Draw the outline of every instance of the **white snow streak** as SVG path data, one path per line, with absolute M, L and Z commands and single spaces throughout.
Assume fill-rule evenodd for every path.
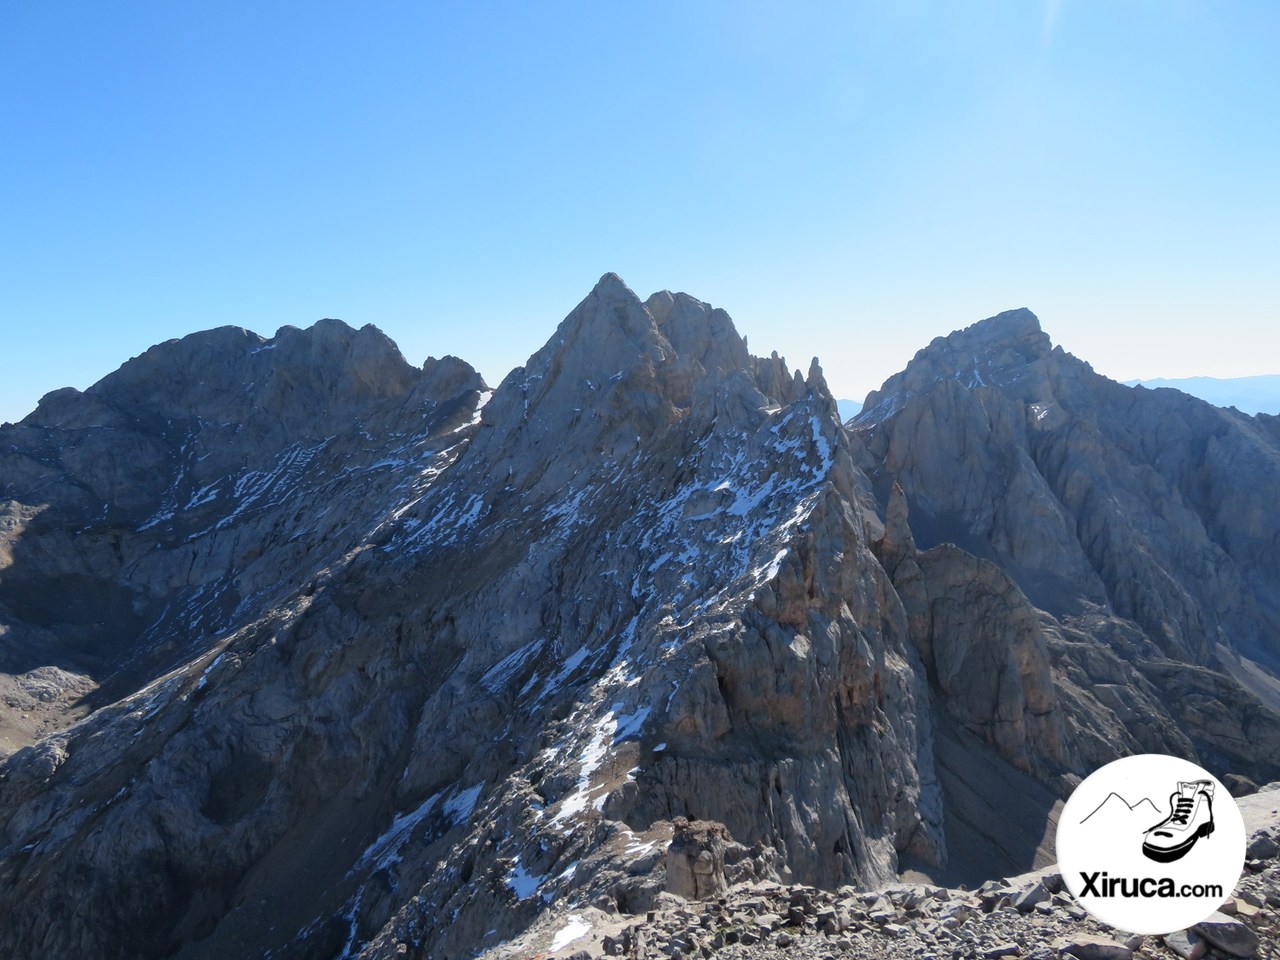
M 566 924 L 557 933 L 553 939 L 550 949 L 553 954 L 591 931 L 591 927 L 578 915 L 570 915 Z
M 454 825 L 462 825 L 469 822 L 480 794 L 486 782 L 482 781 L 469 788 L 458 793 L 444 804 L 444 812 L 450 819 Z
M 380 870 L 399 862 L 402 858 L 400 850 L 413 830 L 432 813 L 442 796 L 442 792 L 431 795 L 414 810 L 404 814 L 397 815 L 388 829 L 365 851 L 356 865 L 357 870 L 365 867 L 372 863 Z

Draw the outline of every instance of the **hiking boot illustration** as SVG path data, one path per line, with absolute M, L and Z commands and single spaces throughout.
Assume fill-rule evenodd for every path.
M 1212 805 L 1213 783 L 1202 780 L 1193 782 L 1179 782 L 1178 790 L 1170 796 L 1171 812 L 1168 817 L 1145 832 L 1142 850 L 1147 858 L 1160 862 L 1170 862 L 1178 860 L 1188 853 L 1199 838 L 1211 835 L 1214 830 Z

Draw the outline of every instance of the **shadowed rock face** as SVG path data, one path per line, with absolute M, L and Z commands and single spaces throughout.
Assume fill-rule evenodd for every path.
M 935 875 L 1033 865 L 1056 799 L 1093 766 L 1126 752 L 1166 749 L 1262 780 L 1276 717 L 1223 668 L 1265 685 L 1269 634 L 1232 635 L 1260 606 L 1251 572 L 1218 572 L 1240 601 L 1209 608 L 1185 578 L 1220 558 L 1182 552 L 1149 595 L 1118 571 L 1147 570 L 1172 518 L 1218 510 L 1216 548 L 1229 558 L 1259 557 L 1275 508 L 1255 499 L 1249 533 L 1156 444 L 1148 470 L 1139 431 L 1078 410 L 1107 383 L 1050 346 L 1030 313 L 1017 311 L 930 345 L 845 432 L 816 362 L 806 378 L 777 358 L 752 358 L 726 314 L 681 293 L 640 298 L 607 274 L 540 350 L 490 394 L 469 366 L 447 358 L 414 370 L 378 332 L 326 322 L 267 341 L 243 331 L 215 331 L 157 347 L 83 394 L 61 393 L 0 437 L 0 483 L 8 483 L 0 610 L 10 680 L 33 686 L 56 669 L 98 688 L 86 719 L 12 755 L 0 769 L 0 953 L 136 957 L 313 957 L 471 954 L 523 930 L 554 899 L 646 910 L 673 889 L 701 894 L 737 877 L 774 876 L 828 887 L 885 882 L 906 866 Z M 1146 550 L 1138 559 L 1081 535 L 1074 503 L 1092 505 L 1104 534 L 1119 511 Z M 1222 433 L 1236 461 L 1267 464 L 1268 439 L 1252 446 Z M 78 612 L 57 602 L 70 575 L 95 594 Z M 988 838 L 992 810 L 1017 810 L 1005 838 Z M 1183 603 L 1154 627 L 1163 589 Z M 1064 452 L 1047 441 L 1056 418 Z M 1241 418 L 1253 438 L 1271 429 Z

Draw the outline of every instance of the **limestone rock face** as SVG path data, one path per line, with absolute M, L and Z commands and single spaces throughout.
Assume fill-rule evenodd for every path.
M 1280 536 L 1280 446 L 1265 422 L 1170 391 L 1131 389 L 1107 380 L 1051 343 L 1029 310 L 1011 311 L 934 341 L 868 401 L 852 425 L 871 457 L 870 473 L 891 515 L 882 556 L 910 610 L 935 689 L 952 715 L 1025 770 L 1044 762 L 1075 768 L 1101 759 L 1101 740 L 1117 737 L 1129 748 L 1181 753 L 1260 779 L 1277 775 L 1280 647 L 1278 540 Z M 945 650 L 960 663 L 938 657 L 939 633 Z M 912 543 L 902 547 L 903 525 L 909 523 Z M 995 717 L 975 716 L 995 702 Z
M 681 293 L 639 298 L 611 273 L 565 318 L 546 345 L 491 391 L 455 357 L 411 367 L 379 332 L 326 321 L 268 339 L 230 328 L 160 345 L 85 392 L 58 391 L 23 423 L 0 429 L 0 689 L 16 712 L 0 783 L 0 954 L 154 958 L 470 956 L 514 937 L 563 904 L 644 914 L 746 882 L 878 886 L 907 869 L 938 877 L 1040 866 L 1056 803 L 1093 767 L 1126 752 L 1166 749 L 1261 783 L 1273 778 L 1277 711 L 1262 695 L 1271 682 L 1275 501 L 1267 475 L 1247 483 L 1192 458 L 1209 450 L 1245 471 L 1269 469 L 1278 433 L 1267 422 L 1197 407 L 1150 441 L 1130 422 L 1127 398 L 1050 344 L 1029 312 L 1017 311 L 932 344 L 845 429 L 820 369 L 751 356 L 726 313 Z
M 361 542 L 403 492 L 423 484 L 405 467 L 447 463 L 488 390 L 473 369 L 452 357 L 414 369 L 381 332 L 326 319 L 305 331 L 286 326 L 270 341 L 237 327 L 214 330 L 156 346 L 84 392 L 57 390 L 20 424 L 0 426 L 0 688 L 39 689 L 35 703 L 21 693 L 0 703 L 0 756 L 64 725 L 94 706 L 112 702 L 208 649 L 209 640 L 272 609 Z

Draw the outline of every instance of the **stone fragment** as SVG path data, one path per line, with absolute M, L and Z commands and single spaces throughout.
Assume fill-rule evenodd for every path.
M 1191 929 L 1217 948 L 1234 957 L 1249 958 L 1256 955 L 1259 945 L 1259 938 L 1245 923 L 1220 912 L 1216 912 L 1208 918 L 1194 925 Z
M 724 854 L 726 843 L 731 838 L 723 824 L 709 821 L 691 821 L 681 817 L 673 821 L 673 837 L 667 849 L 667 891 L 692 900 L 702 900 L 721 895 L 727 888 L 724 867 Z
M 1196 933 L 1188 930 L 1183 930 L 1163 935 L 1162 939 L 1166 947 L 1184 960 L 1202 960 L 1208 948 L 1206 941 Z
M 754 922 L 758 929 L 764 932 L 770 932 L 782 926 L 784 922 L 782 918 L 778 915 L 769 913 L 764 913 L 755 918 Z
M 1016 897 L 1014 904 L 1018 912 L 1029 913 L 1038 905 L 1049 900 L 1051 895 L 1043 881 L 1039 881 Z
M 1238 798 L 1258 792 L 1258 784 L 1248 778 L 1238 774 L 1231 773 L 1225 775 L 1222 780 L 1223 784 L 1227 787 L 1232 796 Z
M 1246 850 L 1246 858 L 1252 860 L 1266 860 L 1274 858 L 1280 853 L 1280 844 L 1270 835 L 1263 833 L 1252 838 Z
M 1134 951 L 1124 944 L 1107 938 L 1088 935 L 1074 935 L 1056 940 L 1055 947 L 1060 958 L 1073 957 L 1077 960 L 1131 960 Z
M 1249 889 L 1239 891 L 1238 899 L 1255 907 L 1262 907 L 1265 903 L 1265 898 L 1259 895 L 1256 891 Z
M 981 955 L 986 960 L 997 960 L 1002 957 L 1015 956 L 1020 953 L 1020 948 L 1016 943 L 1008 942 L 1003 942 L 982 950 Z

